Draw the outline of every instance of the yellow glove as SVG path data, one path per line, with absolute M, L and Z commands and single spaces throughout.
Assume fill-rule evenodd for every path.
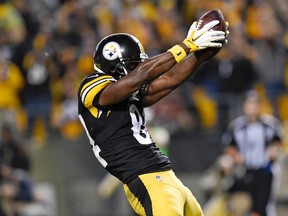
M 190 53 L 193 52 L 211 47 L 215 47 L 219 48 L 223 46 L 222 45 L 221 41 L 225 40 L 226 42 L 225 32 L 223 31 L 219 31 L 213 30 L 211 29 L 219 23 L 219 21 L 218 20 L 214 20 L 204 25 L 199 31 L 197 28 L 197 22 L 193 22 L 189 30 L 186 38 L 183 42 L 189 49 L 190 47 Z M 178 63 L 182 61 L 187 55 L 184 49 L 180 45 L 176 45 L 171 48 L 167 51 L 172 53 L 175 59 Z M 228 32 L 228 22 L 226 25 L 226 32 Z
M 218 41 L 226 40 L 225 39 L 225 32 L 223 31 L 219 31 L 213 30 L 211 29 L 219 23 L 219 21 L 218 20 L 214 20 L 206 24 L 199 30 L 197 28 L 197 24 L 196 20 L 191 26 L 189 30 L 186 38 L 183 42 L 186 46 L 190 48 L 190 52 L 194 52 L 200 50 L 205 49 L 209 47 L 215 47 L 219 48 L 222 47 L 222 43 Z

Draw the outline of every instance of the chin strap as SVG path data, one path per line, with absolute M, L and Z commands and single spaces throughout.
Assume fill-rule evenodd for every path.
M 128 72 L 125 67 L 125 65 L 122 54 L 120 49 L 117 49 L 117 55 L 120 61 L 120 69 L 123 70 L 124 74 L 123 74 L 119 72 L 121 75 L 127 75 L 128 73 Z

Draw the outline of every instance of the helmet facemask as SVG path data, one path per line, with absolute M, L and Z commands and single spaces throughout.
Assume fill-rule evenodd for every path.
M 116 72 L 123 76 L 127 75 L 129 73 L 135 69 L 139 64 L 147 59 L 148 59 L 148 57 L 146 53 L 141 53 L 139 59 L 123 59 L 122 57 L 118 58 L 120 59 L 120 61 L 115 67 L 113 70 L 111 70 L 112 73 Z

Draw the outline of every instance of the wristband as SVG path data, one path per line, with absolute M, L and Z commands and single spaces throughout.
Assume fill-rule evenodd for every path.
M 168 50 L 169 53 L 170 51 L 173 55 L 177 63 L 181 62 L 187 55 L 185 50 L 180 45 L 176 45 L 174 46 Z
M 197 49 L 198 48 L 196 44 L 195 46 L 195 42 L 194 44 L 191 40 L 188 39 L 185 39 L 183 42 L 186 46 L 190 48 L 190 52 L 195 52 Z

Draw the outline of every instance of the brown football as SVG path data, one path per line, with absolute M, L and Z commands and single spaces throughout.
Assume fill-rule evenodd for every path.
M 211 21 L 215 20 L 219 20 L 219 24 L 212 28 L 214 30 L 220 30 L 226 32 L 225 18 L 224 17 L 223 13 L 218 9 L 214 9 L 207 12 L 199 18 L 197 26 L 197 29 L 201 29 L 203 26 Z M 211 58 L 217 54 L 221 49 L 222 48 L 208 48 L 203 50 L 197 51 L 194 53 L 197 59 L 201 61 L 205 61 Z M 222 43 L 224 46 L 224 41 Z

